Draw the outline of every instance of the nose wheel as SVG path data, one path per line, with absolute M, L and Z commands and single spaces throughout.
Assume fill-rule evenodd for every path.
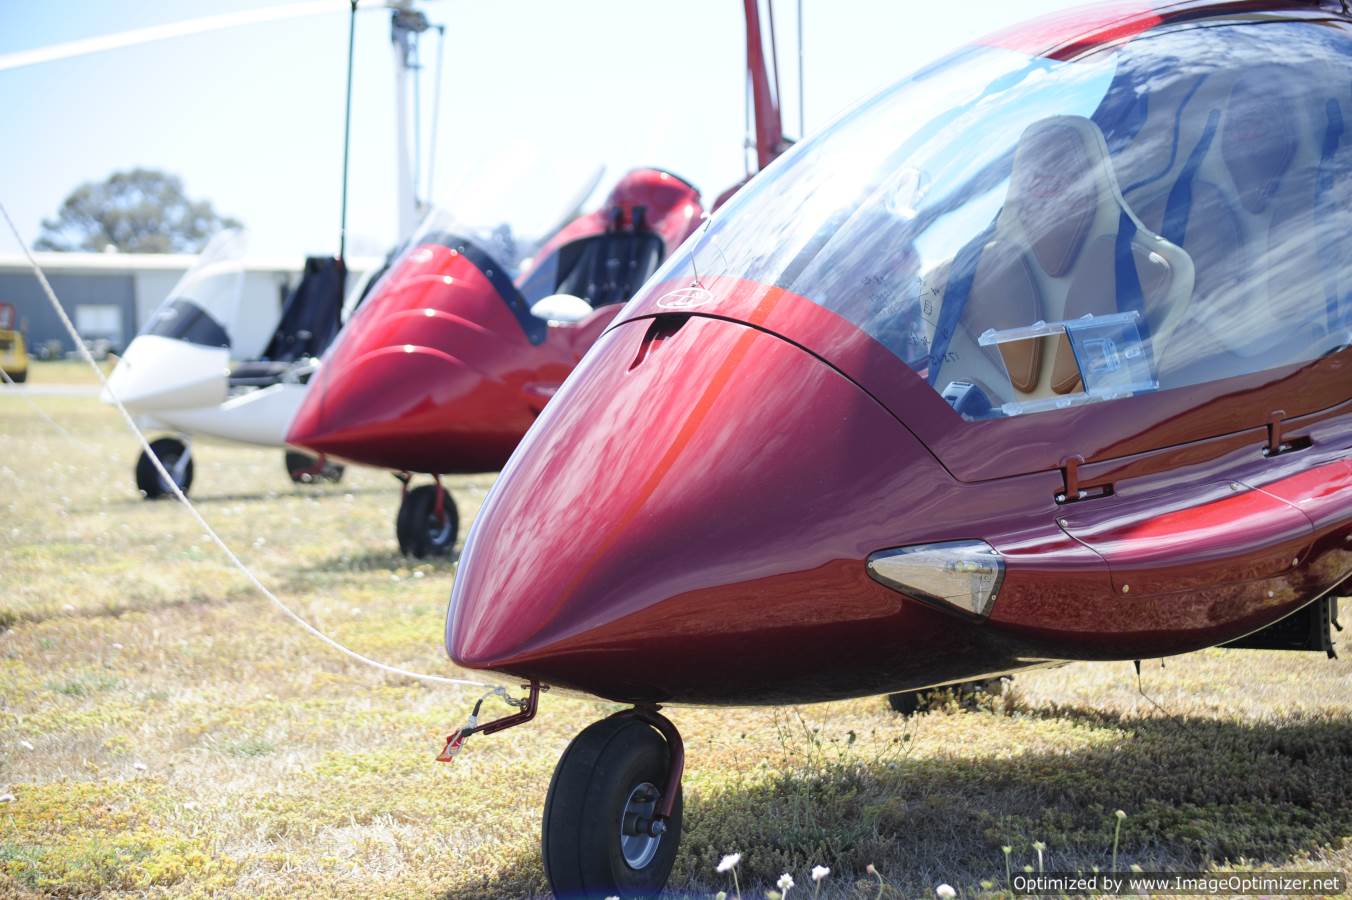
M 445 556 L 450 553 L 457 539 L 459 523 L 458 511 L 451 495 L 438 481 L 433 485 L 425 485 L 409 490 L 405 480 L 405 491 L 396 519 L 396 535 L 401 554 L 418 558 Z
M 322 482 L 338 483 L 344 474 L 344 465 L 332 463 L 322 456 L 317 458 L 304 453 L 287 450 L 285 454 L 285 465 L 291 481 L 298 484 L 310 484 Z
M 670 722 L 655 713 L 635 710 L 597 722 L 580 733 L 565 750 L 552 778 L 544 809 L 542 840 L 544 868 L 554 895 L 559 897 L 650 896 L 659 895 L 671 872 L 680 839 L 683 807 L 680 782 L 683 755 L 679 737 Z
M 178 488 L 186 495 L 191 487 L 194 472 L 190 446 L 182 440 L 172 437 L 164 437 L 151 442 L 150 449 L 167 471 Z M 172 494 L 172 487 L 160 474 L 149 455 L 143 450 L 138 458 L 135 469 L 136 484 L 145 499 L 151 500 Z

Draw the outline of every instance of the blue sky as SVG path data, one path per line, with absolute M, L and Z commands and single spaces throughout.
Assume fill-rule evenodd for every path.
M 434 202 L 454 208 L 488 192 L 503 218 L 542 216 L 529 206 L 554 206 L 591 167 L 603 163 L 609 181 L 634 164 L 659 164 L 695 182 L 710 201 L 744 172 L 744 38 L 741 4 L 735 0 L 428 0 L 422 8 L 447 29 Z M 5 137 L 0 143 L 0 195 L 29 242 L 76 184 L 136 165 L 163 168 L 183 176 L 190 193 L 245 221 L 255 254 L 331 253 L 336 247 L 346 15 L 339 13 L 248 26 L 0 72 Z M 807 130 L 821 128 L 854 103 L 954 47 L 1018 20 L 1075 4 L 1066 0 L 969 0 L 961 4 L 908 0 L 803 0 Z M 358 13 L 349 234 L 356 252 L 378 252 L 395 238 L 393 70 L 385 11 Z M 273 5 L 265 0 L 176 0 L 172 2 L 64 1 L 0 5 L 0 54 L 151 25 Z M 797 132 L 796 3 L 776 0 L 786 132 Z M 424 42 L 424 123 L 430 127 L 434 37 Z M 530 171 L 508 190 L 497 189 L 513 165 Z M 0 236 L 0 254 L 18 250 L 7 234 Z

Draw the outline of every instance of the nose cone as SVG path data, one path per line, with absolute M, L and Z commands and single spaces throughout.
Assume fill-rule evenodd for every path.
M 226 400 L 228 392 L 229 349 L 219 347 L 210 347 L 158 335 L 140 335 L 133 340 L 109 377 L 108 386 L 102 395 L 103 402 L 111 402 L 114 396 L 135 413 L 140 413 L 218 405 Z
M 524 429 L 526 423 L 508 422 L 509 428 L 497 427 L 505 417 L 480 414 L 482 409 L 502 409 L 505 385 L 441 350 L 409 344 L 379 348 L 351 360 L 327 361 L 316 377 L 288 432 L 287 443 L 363 464 L 425 472 L 491 470 L 501 465 Z
M 940 659 L 962 636 L 961 625 L 870 580 L 864 559 L 895 536 L 896 515 L 885 507 L 905 483 L 936 500 L 950 480 L 901 424 L 850 381 L 809 353 L 773 335 L 735 322 L 703 317 L 663 316 L 624 323 L 602 338 L 550 405 L 503 472 L 475 522 L 459 566 L 447 621 L 447 647 L 454 661 L 627 701 L 731 703 L 827 698 L 884 691 L 903 647 L 912 665 Z

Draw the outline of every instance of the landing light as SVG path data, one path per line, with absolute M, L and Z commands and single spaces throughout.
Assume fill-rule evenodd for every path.
M 921 545 L 878 551 L 870 555 L 867 562 L 868 574 L 878 582 L 906 594 L 935 602 L 983 617 L 989 614 L 1004 575 L 1004 563 L 998 553 L 987 543 L 977 540 L 962 540 Z

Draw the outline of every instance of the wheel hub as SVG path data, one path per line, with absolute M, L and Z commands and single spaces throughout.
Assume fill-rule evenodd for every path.
M 622 811 L 620 823 L 620 846 L 625 862 L 631 869 L 640 870 L 646 867 L 654 858 L 660 845 L 664 828 L 655 828 L 654 816 L 660 795 L 658 789 L 651 783 L 643 782 L 632 789 Z
M 449 515 L 443 512 L 439 520 L 435 514 L 429 516 L 428 525 L 428 532 L 430 541 L 433 546 L 441 546 L 448 542 L 451 532 L 451 521 Z

